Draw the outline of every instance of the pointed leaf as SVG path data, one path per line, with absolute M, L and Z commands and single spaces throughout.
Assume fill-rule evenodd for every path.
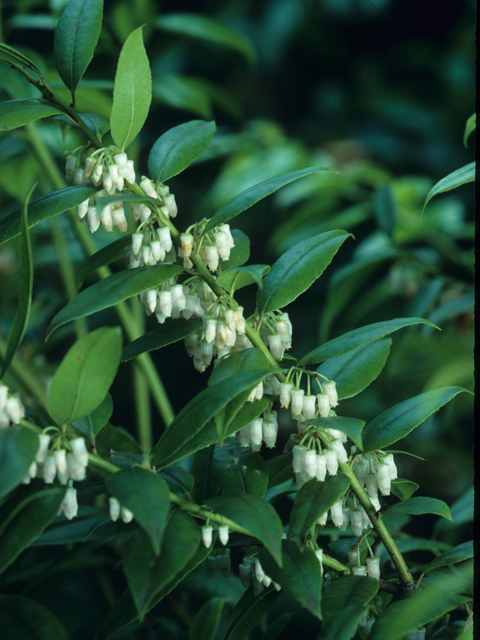
M 263 352 L 256 348 L 249 348 L 232 354 L 221 360 L 212 372 L 208 382 L 208 387 L 217 384 L 232 376 L 237 376 L 241 373 L 259 369 L 264 370 L 269 368 L 269 362 Z
M 234 285 L 234 292 L 256 282 L 261 290 L 263 287 L 263 278 L 271 271 L 271 267 L 267 265 L 258 264 L 260 265 L 252 265 L 230 269 L 217 278 L 217 284 L 227 290 L 231 290 L 232 285 Z
M 258 595 L 253 594 L 252 588 L 248 588 L 235 606 L 229 620 L 229 625 L 225 634 L 224 640 L 245 640 L 251 630 L 259 624 L 271 608 L 280 595 L 273 587 L 265 590 Z
M 0 595 L 0 626 L 4 640 L 29 640 L 33 638 L 37 640 L 69 640 L 64 627 L 51 611 L 37 602 L 27 597 L 15 595 Z
M 441 516 L 450 520 L 452 519 L 449 507 L 442 500 L 426 497 L 414 497 L 390 506 L 387 511 L 390 515 L 394 514 L 409 515 L 421 515 L 429 513 Z
M 215 132 L 216 126 L 215 122 L 206 122 L 202 120 L 194 120 L 175 127 L 163 134 L 153 145 L 148 160 L 148 168 L 151 179 L 157 183 L 166 181 L 184 170 L 205 151 Z
M 155 555 L 159 554 L 163 535 L 170 507 L 169 488 L 164 480 L 153 472 L 138 466 L 125 468 L 110 476 L 107 481 L 107 487 L 117 498 L 121 504 L 133 512 L 135 518 L 150 539 Z
M 60 425 L 77 420 L 93 412 L 104 400 L 115 376 L 120 361 L 121 347 L 121 334 L 119 330 L 111 328 L 101 328 L 79 339 L 70 349 L 55 373 L 50 385 L 47 400 L 47 409 L 52 418 Z
M 101 31 L 103 7 L 103 0 L 70 0 L 63 13 L 55 30 L 54 47 L 54 57 L 56 69 L 64 82 L 74 96 L 75 90 L 80 80 L 93 57 L 95 47 Z
M 455 501 L 451 508 L 451 513 L 454 523 L 441 519 L 435 523 L 434 530 L 435 535 L 437 535 L 451 529 L 452 527 L 460 525 L 464 523 L 473 521 L 474 517 L 474 488 L 472 485 L 460 498 Z
M 379 585 L 378 581 L 373 578 L 352 575 L 350 576 L 342 576 L 332 581 L 323 594 L 322 609 L 324 623 L 325 625 L 338 616 L 338 612 L 340 612 L 348 606 L 364 607 L 374 598 L 378 591 Z
M 203 323 L 201 318 L 192 318 L 188 320 L 176 320 L 159 326 L 128 344 L 122 352 L 121 361 L 125 362 L 146 352 L 159 349 L 163 347 L 183 339 L 194 331 L 202 327 Z
M 445 177 L 435 184 L 429 192 L 424 202 L 423 211 L 424 211 L 429 201 L 436 195 L 456 188 L 464 184 L 475 181 L 475 173 L 476 163 L 472 162 L 456 170 Z
M 378 377 L 384 366 L 389 354 L 391 343 L 391 339 L 381 339 L 370 343 L 366 343 L 340 356 L 326 360 L 318 367 L 317 372 L 329 379 L 335 381 L 339 399 L 349 398 L 358 394 L 366 388 Z
M 193 490 L 194 484 L 194 477 L 187 471 L 179 466 L 170 465 L 161 470 L 158 474 L 169 486 L 171 490 L 175 492 L 188 494 Z
M 91 272 L 97 270 L 103 266 L 107 266 L 118 260 L 125 258 L 125 248 L 131 244 L 131 234 L 120 238 L 106 246 L 87 258 L 85 262 L 82 263 L 77 275 L 77 286 L 80 287 L 82 286 L 86 276 Z
M 436 411 L 457 395 L 467 390 L 460 387 L 445 387 L 424 393 L 404 401 L 385 411 L 366 426 L 363 432 L 363 443 L 365 452 L 383 449 L 404 437 Z
M 152 86 L 150 66 L 143 42 L 142 33 L 142 26 L 131 33 L 123 45 L 118 62 L 114 86 L 113 103 L 110 121 L 111 125 L 111 134 L 116 146 L 123 151 L 136 137 L 142 128 L 147 117 L 152 97 Z
M 328 428 L 338 429 L 347 435 L 349 439 L 353 441 L 361 450 L 363 450 L 362 433 L 365 423 L 365 422 L 359 419 L 340 416 L 330 416 L 332 417 L 321 418 L 317 418 L 307 421 L 306 424 L 312 424 Z
M 350 483 L 348 477 L 343 474 L 339 474 L 334 476 L 328 476 L 324 482 L 319 482 L 313 479 L 305 483 L 297 493 L 290 518 L 290 534 L 299 546 L 303 544 L 305 537 L 313 525 L 338 499 L 344 495 Z
M 273 193 L 282 187 L 298 179 L 311 174 L 324 171 L 339 173 L 335 170 L 317 167 L 309 167 L 309 168 L 280 175 L 253 186 L 236 196 L 214 214 L 210 221 L 205 228 L 206 232 L 218 225 L 226 222 L 252 206 L 260 200 Z
M 35 457 L 39 447 L 39 439 L 36 433 L 25 427 L 19 426 L 12 426 L 0 430 L 0 499 L 5 496 L 22 481 Z
M 66 210 L 77 206 L 96 193 L 95 187 L 87 185 L 80 185 L 69 187 L 53 192 L 34 201 L 29 204 L 28 219 L 28 226 L 30 228 L 42 221 L 62 213 Z M 0 244 L 19 235 L 21 231 L 21 210 L 16 210 L 0 216 Z
M 473 541 L 468 541 L 454 547 L 432 561 L 424 571 L 426 573 L 434 569 L 464 561 L 465 560 L 474 557 Z
M 21 223 L 22 234 L 21 253 L 21 264 L 19 290 L 19 301 L 15 317 L 12 328 L 10 332 L 2 365 L 0 372 L 0 380 L 3 378 L 17 350 L 23 339 L 28 324 L 32 299 L 33 283 L 33 266 L 31 242 L 28 230 L 28 205 L 30 197 L 36 186 L 36 183 L 30 190 L 25 199 L 22 212 Z
M 0 103 L 0 131 L 8 131 L 18 128 L 42 118 L 58 115 L 63 113 L 60 109 L 33 99 L 18 99 L 16 100 L 5 101 Z
M 358 624 L 360 620 L 366 612 L 365 607 L 359 606 L 349 605 L 341 609 L 341 614 L 329 619 L 328 623 L 322 627 L 320 636 L 321 640 L 350 640 L 355 634 Z
M 463 139 L 463 143 L 466 149 L 468 146 L 468 139 L 470 135 L 476 128 L 476 113 L 474 113 L 468 119 L 466 123 Z
M 322 581 L 319 562 L 314 552 L 305 546 L 301 551 L 292 540 L 282 540 L 282 555 L 283 561 L 282 568 L 279 568 L 265 549 L 260 552 L 259 558 L 265 573 L 269 576 L 311 613 L 317 618 L 322 619 L 320 606 Z
M 317 363 L 327 359 L 341 355 L 356 348 L 361 345 L 383 337 L 405 327 L 421 323 L 437 328 L 437 327 L 428 321 L 420 318 L 403 318 L 382 322 L 374 323 L 349 332 L 331 340 L 318 347 L 300 359 L 297 364 L 300 366 Z
M 275 487 L 289 480 L 293 483 L 292 456 L 292 452 L 281 454 L 269 459 L 267 463 L 269 478 L 268 485 L 268 489 Z
M 218 630 L 223 609 L 227 599 L 219 597 L 213 597 L 203 605 L 195 617 L 190 630 L 189 640 L 213 640 Z
M 227 438 L 221 447 L 217 444 L 214 449 L 213 462 L 213 476 L 222 494 L 242 492 L 257 496 L 259 498 L 263 498 L 268 484 L 268 475 L 267 464 L 259 453 L 253 451 L 249 448 L 241 447 L 235 438 Z
M 412 481 L 400 478 L 391 481 L 391 493 L 396 496 L 401 500 L 408 500 L 412 496 L 415 491 L 417 491 L 420 485 Z
M 6 60 L 7 62 L 17 64 L 32 70 L 41 75 L 39 70 L 37 66 L 25 56 L 19 52 L 15 49 L 3 43 L 0 43 L 0 59 Z
M 259 311 L 264 313 L 282 308 L 290 303 L 311 286 L 327 267 L 342 244 L 351 234 L 339 230 L 335 230 L 318 235 L 298 243 L 281 256 L 274 264 L 271 271 L 263 280 L 263 288 L 257 292 L 257 304 Z
M 275 509 L 268 503 L 252 495 L 239 493 L 227 495 L 217 496 L 206 501 L 207 507 L 220 514 L 229 518 L 244 528 L 265 545 L 279 566 L 281 566 L 282 560 L 281 547 L 282 523 Z
M 112 306 L 144 291 L 154 288 L 183 271 L 181 267 L 169 265 L 165 266 L 157 266 L 142 267 L 135 269 L 116 273 L 84 290 L 74 298 L 54 317 L 47 330 L 46 339 L 59 327 L 75 319 L 87 316 Z

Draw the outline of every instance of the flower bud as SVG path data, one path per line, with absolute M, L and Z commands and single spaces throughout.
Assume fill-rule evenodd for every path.
M 380 576 L 380 558 L 376 557 L 369 557 L 366 561 L 368 576 L 375 579 L 379 580 Z
M 70 520 L 77 515 L 78 510 L 77 495 L 76 489 L 72 487 L 69 487 L 66 492 L 65 496 L 61 504 L 61 508 L 67 519 Z
M 314 552 L 319 562 L 320 568 L 320 575 L 323 575 L 323 550 L 321 549 L 315 549 Z
M 398 477 L 398 473 L 393 454 L 388 454 L 383 458 L 384 463 L 388 464 L 390 469 L 390 479 L 393 480 L 397 478 Z
M 362 487 L 365 485 L 366 477 L 368 469 L 368 463 L 365 461 L 360 459 L 360 461 L 356 462 L 353 466 L 353 470 L 356 477 Z
M 303 398 L 303 407 L 302 411 L 304 416 L 307 420 L 313 418 L 315 414 L 316 405 L 316 399 L 315 395 L 305 395 Z
M 261 564 L 258 558 L 255 558 L 254 571 L 256 579 L 261 583 L 265 577 L 265 573 Z
M 111 518 L 114 522 L 118 519 L 120 515 L 121 507 L 119 501 L 114 497 L 110 497 L 109 500 L 109 513 Z
M 326 462 L 326 456 L 324 451 L 316 456 L 316 471 L 315 476 L 318 481 L 324 481 L 326 476 L 327 471 Z
M 43 434 L 39 434 L 39 448 L 36 454 L 35 459 L 36 463 L 43 463 L 47 454 L 50 441 L 50 436 L 47 434 L 41 433 Z
M 338 460 L 337 455 L 335 450 L 327 450 L 325 456 L 326 454 L 326 462 L 327 470 L 330 475 L 336 475 L 338 470 Z
M 53 484 L 54 479 L 56 474 L 56 463 L 55 458 L 53 454 L 48 454 L 45 458 L 43 465 L 43 479 L 46 484 Z
M 251 441 L 250 436 L 250 425 L 247 425 L 247 426 L 243 428 L 236 432 L 236 438 L 239 443 L 242 447 L 246 447 L 249 446 Z
M 331 510 L 331 515 L 333 523 L 337 528 L 343 524 L 343 501 L 344 500 L 340 499 L 332 505 Z
M 291 398 L 291 394 L 293 386 L 291 383 L 280 383 L 280 404 L 282 408 L 288 408 L 290 404 Z M 303 404 L 302 407 L 303 409 Z
M 263 423 L 263 418 L 257 418 L 250 423 L 250 433 L 251 443 L 254 445 L 261 445 L 263 436 L 263 431 L 262 427 Z
M 275 359 L 279 359 L 283 358 L 284 352 L 284 348 L 281 340 L 281 336 L 277 334 L 268 335 L 268 342 L 270 350 L 272 354 Z
M 303 403 L 304 389 L 292 389 L 291 396 L 291 412 L 293 418 L 297 418 L 302 413 L 303 407 Z
M 123 506 L 121 506 L 121 517 L 123 521 L 123 522 L 127 524 L 133 520 L 134 515 L 132 511 L 131 511 L 127 508 Z
M 370 472 L 366 474 L 366 490 L 369 497 L 378 496 L 378 482 L 376 474 Z
M 378 486 L 382 495 L 390 495 L 391 489 L 390 466 L 385 463 L 381 464 L 377 464 L 376 474 L 378 482 Z
M 98 213 L 98 210 L 96 206 L 89 206 L 87 212 L 87 222 L 90 232 L 93 233 L 99 229 L 100 223 L 100 217 Z
M 328 396 L 326 393 L 320 393 L 316 395 L 317 399 L 317 403 L 320 417 L 328 417 L 330 410 L 330 404 Z
M 350 523 L 352 527 L 353 532 L 355 536 L 360 536 L 363 531 L 363 522 L 361 510 L 355 509 L 350 512 Z
M 307 449 L 302 445 L 295 445 L 292 451 L 293 455 L 292 464 L 294 473 L 301 473 L 305 468 L 305 457 Z
M 306 472 L 310 478 L 314 477 L 316 474 L 317 466 L 316 461 L 317 455 L 315 449 L 306 450 L 305 455 L 304 467 Z
M 218 527 L 219 538 L 220 542 L 225 546 L 228 542 L 229 536 L 229 526 L 227 525 L 222 525 Z
M 354 575 L 363 576 L 367 576 L 367 570 L 366 566 L 362 565 L 356 565 L 351 568 L 353 576 Z
M 329 399 L 330 407 L 335 408 L 338 404 L 338 395 L 336 389 L 336 385 L 334 381 L 328 381 L 323 383 L 323 390 L 327 395 Z
M 213 527 L 209 525 L 205 525 L 201 527 L 201 529 L 202 541 L 205 547 L 210 547 L 212 543 L 213 531 Z

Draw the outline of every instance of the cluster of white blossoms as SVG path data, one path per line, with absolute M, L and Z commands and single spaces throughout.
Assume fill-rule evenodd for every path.
M 277 412 L 268 407 L 264 412 L 262 417 L 258 417 L 245 427 L 236 432 L 235 436 L 242 447 L 246 447 L 250 446 L 252 450 L 257 451 L 261 448 L 262 442 L 269 448 L 275 447 L 278 431 L 278 425 Z
M 281 586 L 277 583 L 273 582 L 271 578 L 266 574 L 258 558 L 258 557 L 249 556 L 244 558 L 242 563 L 239 566 L 239 573 L 241 582 L 244 587 L 247 588 L 252 585 L 253 594 L 256 596 L 262 592 L 264 588 L 268 588 L 272 584 L 278 592 L 281 590 Z
M 10 393 L 8 387 L 0 382 L 0 429 L 9 427 L 11 425 L 19 424 L 20 420 L 25 417 L 25 410 L 18 393 Z
M 305 391 L 289 382 L 280 384 L 280 404 L 282 408 L 290 408 L 292 417 L 297 421 L 297 426 L 299 431 L 304 430 L 304 422 L 313 418 L 317 415 L 320 417 L 334 416 L 336 414 L 331 410 L 338 406 L 338 395 L 336 389 L 336 385 L 334 381 L 326 381 L 321 384 L 322 391 L 317 394 L 305 393 Z
M 202 543 L 203 541 L 204 546 L 208 548 L 212 545 L 214 528 L 211 524 L 206 524 L 201 527 Z M 217 528 L 220 542 L 225 546 L 227 545 L 229 538 L 229 529 L 228 525 L 221 525 Z
M 269 347 L 273 357 L 278 360 L 283 358 L 285 350 L 291 349 L 292 343 L 292 324 L 287 312 L 273 312 L 268 314 L 266 319 L 264 319 L 260 328 L 260 336 L 265 344 Z
M 134 516 L 133 512 L 124 506 L 122 506 L 118 500 L 114 497 L 109 497 L 109 514 L 111 518 L 114 522 L 118 520 L 119 517 L 127 524 L 132 521 Z
M 203 263 L 210 271 L 215 272 L 218 268 L 221 261 L 229 261 L 231 249 L 235 246 L 233 237 L 228 224 L 221 224 L 205 234 L 201 236 L 201 229 L 204 222 L 190 226 L 185 233 L 180 236 L 181 247 L 178 252 L 178 255 L 183 258 L 183 263 L 185 268 L 190 269 L 194 266 L 190 259 L 192 252 L 197 251 L 199 256 Z
M 357 548 L 348 552 L 349 565 L 353 575 L 367 576 L 379 580 L 380 576 L 380 558 L 373 556 L 367 558 L 365 566 L 360 563 L 360 550 Z

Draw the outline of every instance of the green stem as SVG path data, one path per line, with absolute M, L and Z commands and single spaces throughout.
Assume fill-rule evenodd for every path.
M 323 554 L 322 559 L 322 564 L 330 568 L 339 572 L 343 572 L 347 574 L 347 575 L 351 574 L 351 568 L 348 566 L 343 564 L 331 557 L 327 555 Z

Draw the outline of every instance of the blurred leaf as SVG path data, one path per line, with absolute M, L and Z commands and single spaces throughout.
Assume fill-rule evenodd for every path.
M 236 30 L 217 19 L 194 13 L 187 13 L 171 13 L 160 17 L 156 19 L 155 24 L 158 28 L 174 34 L 187 36 L 217 45 L 229 48 L 241 54 L 250 64 L 255 61 L 256 55 L 254 47 L 251 41 L 245 36 Z
M 212 112 L 210 93 L 201 79 L 179 74 L 158 73 L 154 75 L 153 84 L 153 96 L 156 101 L 165 104 L 171 108 L 183 110 L 190 112 L 204 118 L 212 118 Z
M 258 595 L 254 595 L 251 586 L 245 592 L 232 611 L 229 621 L 229 625 L 225 634 L 224 640 L 245 640 L 251 630 L 261 622 L 261 621 L 271 608 L 280 595 L 274 588 L 267 589 L 263 591 Z
M 421 394 L 398 404 L 386 410 L 367 425 L 363 431 L 363 443 L 365 452 L 383 449 L 404 437 L 436 411 L 457 395 L 467 390 L 460 387 L 446 387 Z
M 28 640 L 33 637 L 37 640 L 69 640 L 65 628 L 49 609 L 35 601 L 26 597 L 17 595 L 0 595 L 0 626 L 4 640 Z
M 117 538 L 121 539 L 127 537 L 138 529 L 137 523 L 132 523 L 126 524 L 122 521 L 113 522 L 107 512 L 103 515 L 72 520 L 71 522 L 66 520 L 58 523 L 53 523 L 44 531 L 42 535 L 32 542 L 30 546 L 42 546 L 63 545 L 76 542 L 81 543 L 99 541 L 103 543 Z
M 175 127 L 162 135 L 154 144 L 151 149 L 148 160 L 148 167 L 151 179 L 157 183 L 166 181 L 184 170 L 205 151 L 216 130 L 216 122 L 207 122 L 200 120 L 195 120 Z
M 415 491 L 417 491 L 420 485 L 412 481 L 399 478 L 391 481 L 391 493 L 396 496 L 402 501 L 407 500 L 412 496 Z
M 217 633 L 224 606 L 227 601 L 226 598 L 214 597 L 205 602 L 196 615 L 190 629 L 189 640 L 213 640 Z
M 476 128 L 476 113 L 474 113 L 468 119 L 466 123 L 463 139 L 463 143 L 466 149 L 468 146 L 468 139 L 470 135 Z
M 373 209 L 375 217 L 380 228 L 391 236 L 396 226 L 396 205 L 393 193 L 389 185 L 387 184 L 383 184 L 376 189 L 373 196 Z
M 15 49 L 3 43 L 0 43 L 0 59 L 6 60 L 7 62 L 17 64 L 23 67 L 25 67 L 34 71 L 40 75 L 40 72 L 37 66 L 30 60 L 25 56 L 19 52 Z
M 305 423 L 321 426 L 325 428 L 331 428 L 340 430 L 347 435 L 349 439 L 353 441 L 361 450 L 363 450 L 362 433 L 365 423 L 365 422 L 359 419 L 340 416 L 332 416 L 330 417 L 310 419 Z
M 111 134 L 116 146 L 123 151 L 136 137 L 142 128 L 148 115 L 152 97 L 152 84 L 150 66 L 143 42 L 142 31 L 143 27 L 139 27 L 131 33 L 123 45 L 118 62 L 115 80 L 112 111 L 110 120 L 111 124 Z
M 263 287 L 263 278 L 271 271 L 271 267 L 268 265 L 251 265 L 244 267 L 239 267 L 231 269 L 225 272 L 217 278 L 217 284 L 230 292 L 233 282 L 234 284 L 234 291 L 236 291 L 255 282 L 261 290 Z
M 227 438 L 221 448 L 218 443 L 214 448 L 213 463 L 213 472 L 214 478 L 222 494 L 243 492 L 263 498 L 268 484 L 268 472 L 266 463 L 260 454 L 240 445 L 234 438 Z
M 159 554 L 163 535 L 170 507 L 169 488 L 165 481 L 158 475 L 151 471 L 138 466 L 127 467 L 110 476 L 107 481 L 107 487 L 119 501 L 121 505 L 132 511 L 136 520 L 148 536 L 152 545 L 155 555 Z
M 15 354 L 23 339 L 29 320 L 32 299 L 33 285 L 33 265 L 31 241 L 28 229 L 28 205 L 31 195 L 38 184 L 35 183 L 26 196 L 23 205 L 21 220 L 21 261 L 19 291 L 19 299 L 14 321 L 10 332 L 2 365 L 0 372 L 0 380 L 2 379 L 15 355 Z
M 323 626 L 319 637 L 322 640 L 350 640 L 354 635 L 360 620 L 366 611 L 365 607 L 352 605 L 348 604 L 339 611 L 337 616 L 330 618 L 327 624 Z
M 474 520 L 474 489 L 472 485 L 452 506 L 451 509 L 451 514 L 453 519 L 453 523 L 443 519 L 436 522 L 434 528 L 435 534 L 442 533 L 451 528 Z
M 55 373 L 49 387 L 47 402 L 47 409 L 51 417 L 60 425 L 65 424 L 84 417 L 93 412 L 104 400 L 116 374 L 120 360 L 122 335 L 118 329 L 106 327 L 94 331 L 79 339 L 70 349 Z
M 55 30 L 54 47 L 54 60 L 56 68 L 60 76 L 72 94 L 73 102 L 76 87 L 93 57 L 95 47 L 99 37 L 102 24 L 103 0 L 70 0 L 62 14 Z
M 56 315 L 51 322 L 47 330 L 46 339 L 59 327 L 75 319 L 87 316 L 115 305 L 146 290 L 154 288 L 183 271 L 182 267 L 172 265 L 162 266 L 140 267 L 136 269 L 116 273 L 94 284 L 80 293 L 74 298 L 60 311 Z
M 125 248 L 131 244 L 131 234 L 120 238 L 104 247 L 86 259 L 81 265 L 77 275 L 77 286 L 80 287 L 82 286 L 86 276 L 93 271 L 103 266 L 107 266 L 116 261 L 125 258 Z
M 0 102 L 0 131 L 9 131 L 18 128 L 42 118 L 48 117 L 64 113 L 56 107 L 43 103 L 35 99 L 18 99 L 8 101 Z
M 292 613 L 284 613 L 277 617 L 268 628 L 264 634 L 261 640 L 276 640 L 286 625 L 287 625 L 294 614 Z
M 175 320 L 159 326 L 128 344 L 122 352 L 121 361 L 125 362 L 146 352 L 159 349 L 163 347 L 183 339 L 194 331 L 202 327 L 203 323 L 201 318 L 192 318 L 188 320 Z
M 429 201 L 436 195 L 456 188 L 462 185 L 475 180 L 475 169 L 476 163 L 472 162 L 451 173 L 436 183 L 429 192 L 424 203 L 422 212 L 424 211 Z
M 4 429 L 0 429 L 0 498 L 4 497 L 16 486 L 20 483 L 25 476 L 39 448 L 39 439 L 36 433 L 25 427 L 21 426 L 11 426 Z
M 421 515 L 429 513 L 441 516 L 450 520 L 452 519 L 449 507 L 441 500 L 425 497 L 414 497 L 388 507 L 388 514 L 391 514 Z
M 454 547 L 432 561 L 424 571 L 426 573 L 434 569 L 464 561 L 465 560 L 474 557 L 473 541 L 468 541 Z
M 323 594 L 322 607 L 323 620 L 325 625 L 339 616 L 339 612 L 341 612 L 347 607 L 364 607 L 374 598 L 378 591 L 379 585 L 378 581 L 372 578 L 359 576 L 349 575 L 351 576 L 341 576 L 331 582 Z

